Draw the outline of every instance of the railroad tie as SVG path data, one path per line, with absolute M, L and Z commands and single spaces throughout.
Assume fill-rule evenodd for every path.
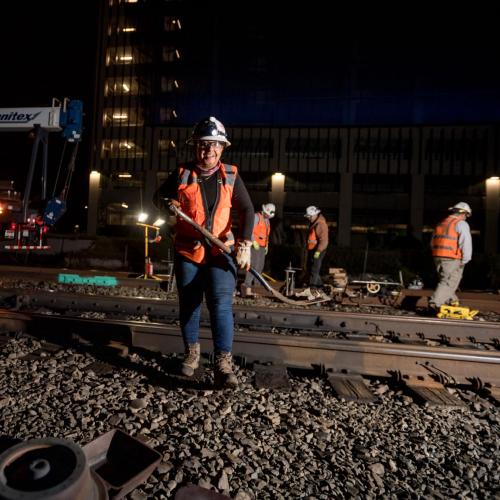
M 338 397 L 343 400 L 348 401 L 354 401 L 366 403 L 374 402 L 376 398 L 368 388 L 362 376 L 357 374 L 351 374 L 335 373 L 328 375 L 328 381 Z
M 444 406 L 458 408 L 466 406 L 466 403 L 450 393 L 448 391 L 444 385 L 428 378 L 423 380 L 411 377 L 408 379 L 404 379 L 403 382 L 406 388 L 419 400 L 425 404 L 431 406 Z

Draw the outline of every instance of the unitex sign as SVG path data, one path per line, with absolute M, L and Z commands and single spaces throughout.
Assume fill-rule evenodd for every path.
M 0 130 L 30 130 L 36 125 L 49 131 L 58 131 L 62 129 L 59 124 L 60 114 L 60 107 L 45 107 L 43 108 L 0 108 Z

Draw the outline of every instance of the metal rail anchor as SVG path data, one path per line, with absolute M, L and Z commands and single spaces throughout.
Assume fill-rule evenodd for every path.
M 201 226 L 187 215 L 183 211 L 167 200 L 169 210 L 192 226 L 204 236 L 208 242 L 216 246 L 225 254 L 233 259 L 234 259 L 232 250 L 224 243 L 205 228 Z M 263 277 L 251 266 L 249 270 L 264 288 L 280 301 L 292 305 L 308 306 L 331 300 L 331 298 L 326 299 L 322 299 L 318 301 L 298 301 L 290 299 L 271 287 Z

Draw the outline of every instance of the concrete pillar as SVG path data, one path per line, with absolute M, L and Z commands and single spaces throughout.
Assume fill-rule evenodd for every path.
M 485 233 L 485 253 L 492 254 L 496 254 L 498 247 L 499 212 L 500 204 L 500 179 L 497 177 L 493 177 L 486 180 L 486 210 Z
M 353 175 L 352 173 L 341 173 L 340 178 L 339 204 L 338 235 L 338 245 L 341 247 L 349 247 L 351 243 L 351 225 L 352 221 Z
M 412 230 L 412 236 L 419 240 L 422 240 L 423 234 L 422 235 L 423 225 L 424 201 L 424 188 L 425 184 L 423 175 L 419 174 L 413 174 L 411 177 L 410 209 L 410 223 Z
M 98 218 L 98 214 L 100 191 L 100 182 L 101 174 L 96 171 L 92 171 L 89 176 L 89 192 L 87 214 L 87 234 L 91 236 L 95 236 L 97 232 Z

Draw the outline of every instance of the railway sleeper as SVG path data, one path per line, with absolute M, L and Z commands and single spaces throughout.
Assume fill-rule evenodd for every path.
M 361 375 L 355 374 L 335 373 L 328 375 L 328 381 L 336 394 L 341 399 L 347 401 L 354 401 L 366 403 L 376 402 L 376 398 L 365 383 L 365 379 Z
M 449 392 L 446 387 L 442 384 L 433 380 L 430 377 L 422 378 L 410 376 L 404 378 L 403 381 L 405 388 L 417 399 L 429 406 L 444 406 L 456 408 L 459 408 L 467 406 L 465 402 Z

